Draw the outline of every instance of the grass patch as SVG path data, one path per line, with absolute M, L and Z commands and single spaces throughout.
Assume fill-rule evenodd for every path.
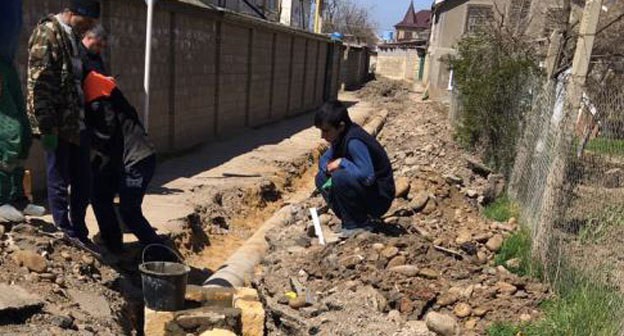
M 598 242 L 606 235 L 609 230 L 607 229 L 617 226 L 624 226 L 624 206 L 615 206 L 608 206 L 593 214 L 588 217 L 586 222 L 580 230 L 578 235 L 582 243 L 594 243 Z
M 586 147 L 586 150 L 596 153 L 601 154 L 611 155 L 624 156 L 624 139 L 611 139 L 598 137 L 589 141 Z
M 559 271 L 559 277 L 554 284 L 554 288 L 558 297 L 551 301 L 546 302 L 542 307 L 546 317 L 525 329 L 525 335 L 551 335 L 555 336 L 582 335 L 610 336 L 620 335 L 622 328 L 622 317 L 624 313 L 624 297 L 615 289 L 591 278 L 590 273 L 583 273 L 565 264 Z
M 584 273 L 563 262 L 556 271 L 550 272 L 550 279 L 554 279 L 552 285 L 557 298 L 543 302 L 540 306 L 544 314 L 544 318 L 527 325 L 517 325 L 506 323 L 497 323 L 488 328 L 488 336 L 541 336 L 545 335 L 554 336 L 612 336 L 621 335 L 624 312 L 624 297 L 617 289 L 607 285 L 592 277 L 590 273 Z M 524 258 L 530 250 L 530 242 L 524 233 L 517 233 L 507 240 L 496 260 L 497 264 L 511 256 Z M 530 260 L 520 268 L 517 273 L 530 275 L 536 271 L 524 268 L 533 265 Z
M 487 331 L 489 336 L 516 336 L 523 331 L 520 327 L 509 324 L 498 322 L 488 328 Z
M 603 284 L 599 284 L 577 271 L 569 270 L 561 272 L 567 279 L 554 286 L 558 295 L 556 299 L 544 302 L 541 306 L 545 317 L 529 325 L 522 326 L 505 323 L 496 323 L 487 330 L 489 336 L 542 336 L 546 335 L 553 336 L 614 336 L 621 335 L 622 327 L 622 317 L 624 313 L 624 298 L 617 290 Z
M 624 312 L 624 296 L 615 288 L 608 285 L 597 275 L 609 269 L 602 270 L 598 268 L 592 271 L 581 271 L 571 265 L 564 258 L 554 263 L 548 267 L 548 275 L 541 264 L 532 257 L 532 238 L 529 230 L 522 228 L 506 239 L 495 258 L 495 264 L 504 265 L 507 260 L 517 258 L 520 262 L 517 268 L 507 268 L 512 272 L 522 276 L 529 276 L 540 279 L 548 278 L 556 296 L 553 300 L 544 301 L 540 306 L 544 314 L 544 318 L 526 325 L 517 325 L 509 323 L 496 323 L 489 327 L 487 331 L 489 336 L 541 336 L 545 335 L 554 336 L 612 336 L 621 335 Z M 599 221 L 605 225 L 621 224 L 624 212 L 623 208 L 609 208 L 599 216 Z M 508 200 L 504 199 L 493 204 L 494 213 L 499 215 L 511 210 L 512 206 Z M 593 237 L 606 231 L 596 228 L 592 233 Z
M 507 195 L 503 195 L 505 196 L 500 197 L 494 202 L 485 207 L 484 212 L 484 216 L 490 219 L 500 222 L 507 222 L 510 218 L 515 217 L 517 218 L 519 214 L 519 210 L 517 206 L 511 201 Z
M 496 265 L 505 265 L 506 261 L 513 259 L 520 259 L 519 267 L 507 267 L 512 272 L 522 276 L 529 276 L 541 279 L 543 278 L 543 269 L 540 264 L 533 259 L 531 250 L 532 242 L 532 238 L 528 230 L 524 227 L 507 238 L 495 258 Z

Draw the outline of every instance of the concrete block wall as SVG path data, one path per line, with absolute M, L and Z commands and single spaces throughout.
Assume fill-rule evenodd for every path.
M 314 100 L 313 105 L 317 106 L 323 103 L 324 98 L 325 80 L 325 75 L 327 71 L 328 45 L 324 43 L 318 43 L 318 56 L 316 60 L 317 71 L 315 71 L 315 81 Z
M 361 75 L 362 53 L 354 54 L 344 60 L 340 57 L 341 46 L 322 36 L 238 15 L 190 5 L 171 0 L 157 1 L 154 19 L 153 53 L 149 129 L 150 136 L 161 153 L 180 151 L 211 140 L 301 113 L 319 106 L 325 99 L 336 99 L 340 81 L 341 62 L 349 63 L 354 78 L 349 83 L 355 83 Z M 105 54 L 106 61 L 112 74 L 118 75 L 119 85 L 141 116 L 143 115 L 143 89 L 146 7 L 143 0 L 102 0 L 102 23 L 110 33 L 109 47 Z M 57 13 L 67 5 L 67 0 L 24 0 L 24 16 L 25 22 L 17 64 L 24 79 L 26 75 L 27 41 L 37 21 L 47 13 Z M 45 177 L 43 153 L 36 141 L 27 165 L 33 172 L 35 187 L 40 192 L 45 185 Z
M 341 61 L 341 67 L 340 71 L 341 75 L 341 84 L 345 90 L 353 90 L 359 88 L 368 79 L 369 75 L 370 52 L 368 48 L 364 47 L 360 47 L 348 46 L 343 53 L 343 57 Z
M 304 96 L 304 88 L 306 67 L 305 66 L 307 62 L 308 52 L 308 40 L 300 37 L 295 37 L 293 43 L 292 57 L 291 82 L 289 96 L 289 104 L 288 113 L 292 115 L 303 112 L 304 108 L 303 102 Z
M 291 73 L 293 62 L 293 47 L 294 37 L 283 33 L 275 33 L 275 54 L 273 59 L 274 67 L 273 89 L 271 94 L 272 98 L 272 104 L 270 113 L 273 118 L 279 119 L 285 117 L 288 113 L 290 105 L 289 96 L 290 98 L 290 91 L 292 87 L 291 82 L 292 78 Z
M 246 124 L 246 111 L 247 105 L 246 101 L 248 86 L 248 80 L 251 32 L 249 28 L 225 22 L 221 24 L 221 31 L 218 91 L 218 105 L 217 134 L 224 136 L 231 132 L 244 128 Z
M 325 93 L 329 95 L 329 100 L 333 100 L 337 99 L 337 93 L 339 92 L 342 82 L 342 72 L 344 49 L 345 49 L 344 45 L 338 44 L 329 44 L 328 47 L 328 59 L 331 61 L 329 65 L 330 69 L 326 70 L 330 73 L 327 77 L 327 81 L 325 85 L 327 89 Z
M 172 14 L 174 27 L 172 57 L 173 76 L 170 81 L 173 92 L 170 96 L 170 115 L 169 120 L 172 128 L 170 144 L 173 150 L 181 150 L 196 145 L 198 141 L 207 141 L 216 137 L 216 112 L 215 108 L 216 96 L 216 65 L 217 21 L 203 19 L 199 16 L 187 16 Z M 192 60 L 202 60 L 196 63 Z
M 249 94 L 249 106 L 248 113 L 250 118 L 249 122 L 249 126 L 258 126 L 271 121 L 271 115 L 272 89 L 271 85 L 273 76 L 273 59 L 275 51 L 274 36 L 272 32 L 264 30 L 255 30 L 252 37 L 251 78 Z
M 389 50 L 383 50 L 378 52 L 375 74 L 388 78 L 397 80 L 418 81 L 420 68 L 420 58 L 417 50 L 411 49 L 406 50 L 400 49 L 393 49 Z

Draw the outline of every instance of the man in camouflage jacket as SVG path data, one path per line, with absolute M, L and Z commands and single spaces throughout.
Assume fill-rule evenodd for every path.
M 62 229 L 76 244 L 86 245 L 91 244 L 84 219 L 90 196 L 89 151 L 89 139 L 84 122 L 84 104 L 81 86 L 83 75 L 80 35 L 95 25 L 100 13 L 100 5 L 98 0 L 71 0 L 69 7 L 59 14 L 47 16 L 40 21 L 30 37 L 28 65 L 28 95 L 27 106 L 33 133 L 39 137 L 46 153 L 48 197 L 52 214 L 56 225 Z M 71 185 L 71 193 L 67 192 Z

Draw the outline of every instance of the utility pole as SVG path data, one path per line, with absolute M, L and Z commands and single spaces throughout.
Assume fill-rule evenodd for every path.
M 318 34 L 322 34 L 322 28 L 323 22 L 322 13 L 324 4 L 324 0 L 316 0 L 315 13 L 314 28 L 314 32 Z
M 542 200 L 540 221 L 534 229 L 534 236 L 536 241 L 533 246 L 542 249 L 538 255 L 545 261 L 552 227 L 562 218 L 565 210 L 565 201 L 571 191 L 566 189 L 568 167 L 573 156 L 572 152 L 574 141 L 576 117 L 580 108 L 583 90 L 587 77 L 602 4 L 602 0 L 587 0 L 581 24 L 569 82 L 567 86 L 563 117 L 558 125 L 554 125 L 557 132 L 552 150 L 554 157 L 546 181 L 546 186 Z
M 146 132 L 149 130 L 150 99 L 150 76 L 151 66 L 152 44 L 152 38 L 153 16 L 154 7 L 156 0 L 145 0 L 147 5 L 146 35 L 145 63 L 144 74 L 144 111 L 143 122 Z

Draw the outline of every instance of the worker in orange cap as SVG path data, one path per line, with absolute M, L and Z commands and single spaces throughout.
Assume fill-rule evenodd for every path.
M 91 202 L 100 230 L 101 238 L 109 251 L 115 253 L 123 252 L 122 232 L 114 208 L 114 198 L 117 193 L 120 199 L 119 209 L 123 222 L 143 244 L 162 243 L 161 239 L 144 216 L 141 207 L 147 187 L 154 174 L 156 163 L 155 149 L 148 137 L 135 109 L 127 100 L 117 86 L 115 79 L 108 77 L 92 70 L 86 77 L 83 86 L 85 96 L 87 125 L 93 130 L 91 138 L 93 187 Z

